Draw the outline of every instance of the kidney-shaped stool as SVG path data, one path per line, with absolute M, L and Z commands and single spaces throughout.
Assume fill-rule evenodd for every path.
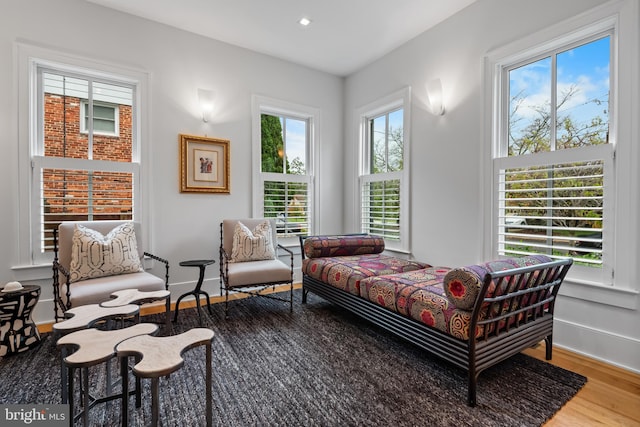
M 212 420 L 212 373 L 211 369 L 212 359 L 212 343 L 214 335 L 213 331 L 205 328 L 195 328 L 181 334 L 164 337 L 142 336 L 133 337 L 118 344 L 116 348 L 117 354 L 121 359 L 121 363 L 126 365 L 128 356 L 136 356 L 137 362 L 132 369 L 133 374 L 138 378 L 150 378 L 152 395 L 152 426 L 158 426 L 159 401 L 158 390 L 160 377 L 169 375 L 183 366 L 184 362 L 182 356 L 186 351 L 198 346 L 206 345 L 206 420 L 207 426 L 211 426 Z M 123 395 L 122 409 L 123 413 L 123 426 L 128 425 L 128 395 Z M 122 375 L 123 387 L 128 387 L 128 375 Z
M 75 421 L 78 417 L 83 416 L 84 425 L 88 426 L 88 411 L 93 405 L 129 395 L 128 385 L 123 385 L 121 393 L 112 395 L 109 385 L 106 397 L 91 399 L 89 393 L 88 368 L 103 362 L 107 362 L 116 356 L 116 349 L 117 344 L 132 337 L 148 334 L 156 334 L 159 328 L 156 324 L 146 323 L 140 323 L 127 328 L 112 330 L 84 329 L 63 336 L 57 342 L 57 348 L 76 348 L 75 352 L 63 358 L 62 363 L 68 370 L 68 391 L 71 419 Z M 74 405 L 75 401 L 73 393 L 74 385 L 74 372 L 75 368 L 81 368 L 83 373 L 83 383 L 80 388 L 80 399 L 84 409 L 76 415 Z M 140 383 L 137 381 L 135 390 L 137 399 L 137 405 L 140 406 Z M 126 364 L 121 366 L 121 376 L 125 376 L 127 369 Z

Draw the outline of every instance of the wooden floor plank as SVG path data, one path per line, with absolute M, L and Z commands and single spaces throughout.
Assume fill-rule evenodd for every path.
M 550 420 L 545 425 L 546 427 L 585 426 L 592 426 L 635 427 L 640 426 L 640 375 L 566 350 L 555 347 L 553 351 L 553 358 L 549 363 L 580 374 L 586 376 L 588 380 L 584 387 Z M 524 353 L 545 361 L 545 348 L 543 342 L 534 348 L 528 349 Z

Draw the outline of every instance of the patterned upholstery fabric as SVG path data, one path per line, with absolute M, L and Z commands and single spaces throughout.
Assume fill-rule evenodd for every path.
M 95 230 L 76 224 L 72 239 L 73 243 L 72 247 L 70 269 L 70 281 L 75 282 L 88 279 L 138 272 L 143 271 L 138 251 L 136 237 L 133 223 L 128 222 L 114 228 L 105 236 Z
M 270 222 L 266 220 L 257 225 L 252 231 L 240 221 L 236 223 L 234 231 L 232 247 L 231 262 L 243 262 L 275 259 L 275 252 L 271 237 L 272 233 Z
M 457 338 L 465 340 L 469 338 L 469 328 L 471 316 L 471 311 L 457 309 L 448 299 L 443 288 L 443 281 L 445 276 L 451 269 L 447 267 L 431 267 L 410 272 L 372 277 L 363 279 L 360 284 L 361 296 L 365 299 L 420 322 L 438 329 Z M 478 328 L 476 334 L 479 338 L 482 334 L 482 329 Z
M 383 252 L 385 248 L 384 238 L 370 235 L 340 235 L 338 236 L 310 236 L 305 239 L 303 244 L 305 256 L 308 258 L 328 257 L 371 254 L 378 254 Z
M 406 272 L 421 269 L 430 265 L 415 261 L 401 259 L 377 253 L 372 254 L 330 257 L 308 258 L 303 260 L 302 273 L 355 295 L 360 295 L 360 281 L 367 277 Z
M 306 257 L 301 265 L 303 274 L 370 301 L 378 305 L 432 327 L 461 340 L 468 340 L 470 335 L 471 312 L 483 284 L 484 277 L 487 273 L 540 264 L 552 261 L 549 257 L 542 255 L 503 259 L 460 268 L 436 267 L 416 261 L 405 260 L 381 254 L 384 249 L 384 241 L 378 237 L 366 235 L 353 236 L 313 236 L 306 239 L 303 244 Z M 506 308 L 496 304 L 486 304 L 480 314 L 480 319 L 486 318 L 487 313 L 498 312 Z M 487 297 L 500 294 L 493 283 L 487 293 Z M 485 329 L 479 325 L 475 332 L 476 338 L 482 338 Z
M 540 264 L 551 261 L 551 258 L 543 255 L 532 255 L 527 257 L 517 258 L 510 258 L 492 261 L 477 265 L 468 266 L 451 270 L 444 279 L 444 291 L 451 302 L 458 308 L 465 310 L 471 310 L 482 287 L 484 278 L 487 273 Z M 486 296 L 491 297 L 495 291 L 495 284 L 491 284 Z
M 493 261 L 482 264 L 453 269 L 446 267 L 433 267 L 413 261 L 407 261 L 379 254 L 370 254 L 357 256 L 332 257 L 304 259 L 302 273 L 363 298 L 397 313 L 438 329 L 461 340 L 468 340 L 473 305 L 478 294 L 485 274 L 489 272 L 498 271 L 549 262 L 550 258 L 541 255 Z M 485 330 L 479 326 L 476 330 L 476 337 L 481 338 Z M 471 295 L 475 295 L 467 309 L 466 304 Z M 452 291 L 447 292 L 447 284 L 451 286 Z M 496 289 L 490 289 L 488 293 L 493 294 Z M 458 300 L 454 295 L 464 296 Z

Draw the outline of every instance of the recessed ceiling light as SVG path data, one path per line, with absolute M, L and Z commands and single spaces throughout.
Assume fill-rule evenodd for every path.
M 306 27 L 307 26 L 311 23 L 311 21 L 310 19 L 306 17 L 303 17 L 297 22 L 301 25 Z

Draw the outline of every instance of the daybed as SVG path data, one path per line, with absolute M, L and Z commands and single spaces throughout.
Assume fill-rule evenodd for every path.
M 546 359 L 551 360 L 554 304 L 557 292 L 572 263 L 572 259 L 553 260 L 542 255 L 502 259 L 481 264 L 458 268 L 436 267 L 417 261 L 405 260 L 384 254 L 384 239 L 369 235 L 348 235 L 344 236 L 311 236 L 301 239 L 302 250 L 303 296 L 302 302 L 306 303 L 308 291 L 313 293 L 360 316 L 468 372 L 467 405 L 475 407 L 477 378 L 482 371 L 544 339 L 546 343 Z

